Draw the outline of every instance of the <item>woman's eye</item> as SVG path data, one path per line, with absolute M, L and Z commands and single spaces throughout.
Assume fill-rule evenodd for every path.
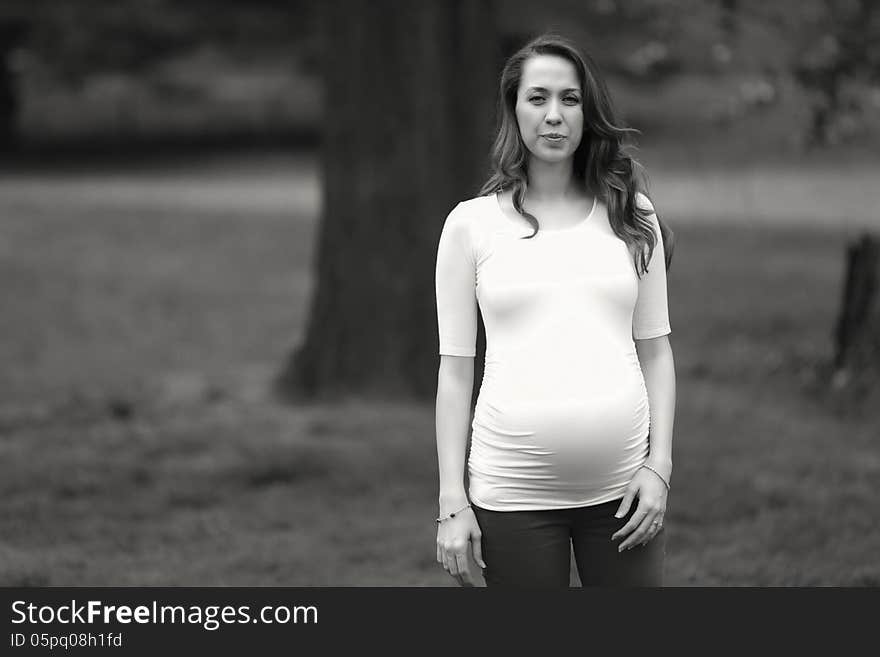
M 576 104 L 580 102 L 578 97 L 574 96 L 566 96 L 563 100 L 570 104 Z M 544 97 L 538 96 L 533 96 L 528 98 L 529 102 L 542 102 L 545 100 Z

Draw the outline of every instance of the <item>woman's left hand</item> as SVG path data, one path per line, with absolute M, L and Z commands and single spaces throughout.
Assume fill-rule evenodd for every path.
M 660 476 L 647 468 L 640 467 L 631 480 L 619 507 L 615 517 L 624 517 L 628 512 L 634 498 L 638 496 L 638 505 L 628 522 L 620 529 L 612 535 L 612 541 L 625 536 L 625 538 L 618 547 L 619 552 L 648 542 L 653 539 L 662 528 L 667 502 L 667 488 Z

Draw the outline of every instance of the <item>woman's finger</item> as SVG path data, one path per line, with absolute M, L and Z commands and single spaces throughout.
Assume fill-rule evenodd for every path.
M 648 512 L 641 500 L 636 510 L 624 526 L 612 535 L 612 540 L 627 536 L 638 527 Z
M 458 565 L 460 584 L 462 586 L 472 587 L 474 585 L 472 575 L 469 568 L 468 559 L 466 554 L 460 554 L 455 556 Z
M 658 532 L 657 525 L 653 522 L 638 544 L 639 546 L 643 546 L 650 542 L 655 537 Z
M 658 514 L 652 522 L 648 535 L 642 542 L 642 545 L 646 544 L 655 538 L 659 534 L 663 527 L 663 514 Z
M 484 569 L 487 567 L 482 555 L 482 543 L 480 537 L 476 536 L 471 538 L 471 543 L 474 559 L 479 566 Z
M 460 569 L 459 556 L 456 552 L 448 552 L 448 562 L 450 567 L 449 572 L 459 586 L 466 586 L 463 576 Z
M 619 545 L 618 549 L 621 551 L 634 547 L 643 541 L 652 527 L 652 523 L 659 513 L 655 512 L 648 512 L 643 518 L 636 529 Z
M 616 518 L 622 518 L 627 514 L 631 506 L 632 501 L 636 493 L 636 489 L 628 487 L 615 515 Z
M 456 554 L 455 552 L 447 552 L 447 562 L 449 566 L 449 572 L 453 577 L 457 577 L 459 574 L 459 572 Z

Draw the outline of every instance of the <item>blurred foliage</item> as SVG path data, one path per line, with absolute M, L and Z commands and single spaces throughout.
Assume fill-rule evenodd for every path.
M 875 0 L 710 0 L 558 0 L 531 7 L 517 0 L 500 0 L 503 6 L 527 12 L 523 24 L 534 25 L 534 33 L 546 27 L 560 26 L 565 32 L 574 32 L 607 72 L 646 85 L 663 85 L 680 73 L 719 76 L 745 76 L 737 92 L 712 118 L 725 124 L 778 102 L 790 82 L 804 92 L 810 115 L 799 141 L 805 145 L 834 143 L 863 135 L 872 109 L 876 112 L 880 74 L 880 3 Z M 547 18 L 555 13 L 556 20 Z
M 862 91 L 868 86 L 880 83 L 880 5 L 874 0 L 824 0 L 809 33 L 813 36 L 802 49 L 793 67 L 794 75 L 803 86 L 813 92 L 813 116 L 808 137 L 811 143 L 820 144 L 839 141 L 846 138 L 850 132 L 857 131 L 869 107 L 868 95 Z
M 870 112 L 876 112 L 876 99 L 880 82 L 880 4 L 874 0 L 805 0 L 768 3 L 761 0 L 727 0 L 726 4 L 732 23 L 738 26 L 737 35 L 762 30 L 778 42 L 773 48 L 757 48 L 756 52 L 762 57 L 765 70 L 773 69 L 779 74 L 789 75 L 808 94 L 811 116 L 804 139 L 807 145 L 822 145 L 840 142 L 856 136 L 864 130 Z M 754 41 L 740 41 L 740 52 L 754 45 Z M 777 56 L 773 58 L 767 56 L 775 52 Z
M 314 33 L 314 4 L 304 0 L 250 0 L 246 3 L 229 0 L 189 0 L 185 3 L 162 0 L 5 0 L 0 9 L 0 22 L 17 23 L 26 26 L 28 51 L 52 69 L 59 78 L 73 82 L 97 72 L 125 72 L 138 74 L 164 58 L 207 44 L 222 44 L 227 50 L 251 44 L 307 42 Z
M 541 4 L 518 0 L 495 0 L 505 56 L 536 34 L 549 29 L 569 35 L 589 52 L 608 75 L 657 97 L 683 77 L 703 78 L 713 91 L 712 108 L 705 113 L 709 120 L 725 126 L 784 100 L 802 106 L 809 117 L 791 124 L 792 140 L 810 144 L 843 141 L 865 133 L 871 110 L 880 105 L 878 74 L 880 67 L 880 2 L 867 0 L 547 0 Z M 0 8 L 0 60 L 0 71 L 8 70 L 0 85 L 7 109 L 4 121 L 11 127 L 15 106 L 24 104 L 13 95 L 31 94 L 28 130 L 33 134 L 54 134 L 48 126 L 36 125 L 47 112 L 42 101 L 63 87 L 67 96 L 51 101 L 64 104 L 76 94 L 91 99 L 97 87 L 113 89 L 111 102 L 121 106 L 125 96 L 140 109 L 150 104 L 143 100 L 155 91 L 160 105 L 166 98 L 178 103 L 184 96 L 214 98 L 201 90 L 239 65 L 252 67 L 256 81 L 260 64 L 276 73 L 284 67 L 298 70 L 283 93 L 274 82 L 262 93 L 254 81 L 249 89 L 252 105 L 275 106 L 274 116 L 288 111 L 293 105 L 278 98 L 307 97 L 310 108 L 318 102 L 302 86 L 304 76 L 319 81 L 321 50 L 315 0 L 213 0 L 4 0 Z M 194 62 L 193 75 L 168 78 L 165 64 L 173 59 L 177 70 Z M 657 107 L 641 119 L 680 113 L 687 108 Z M 83 113 L 88 104 L 74 102 L 63 112 Z M 98 76 L 118 76 L 97 82 L 81 93 L 78 89 Z M 191 90 L 179 81 L 200 76 L 200 82 Z M 201 105 L 185 110 L 204 117 L 208 108 Z M 681 99 L 679 104 L 694 105 L 707 99 Z M 204 57 L 213 57 L 216 65 L 208 66 Z M 340 57 L 349 54 L 341 43 Z

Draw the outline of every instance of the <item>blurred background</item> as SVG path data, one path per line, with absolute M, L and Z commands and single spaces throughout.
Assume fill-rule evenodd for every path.
M 438 364 L 433 286 L 434 252 L 445 215 L 458 201 L 474 195 L 485 177 L 498 77 L 504 59 L 532 36 L 549 29 L 571 37 L 600 64 L 622 119 L 641 132 L 633 141 L 659 215 L 675 231 L 676 245 L 668 281 L 678 392 L 668 530 L 667 584 L 675 586 L 880 586 L 880 540 L 876 496 L 880 460 L 878 238 L 880 227 L 880 5 L 869 0 L 565 0 L 341 1 L 2 0 L 0 21 L 0 585 L 110 585 L 453 586 L 435 559 L 437 481 L 433 399 Z

